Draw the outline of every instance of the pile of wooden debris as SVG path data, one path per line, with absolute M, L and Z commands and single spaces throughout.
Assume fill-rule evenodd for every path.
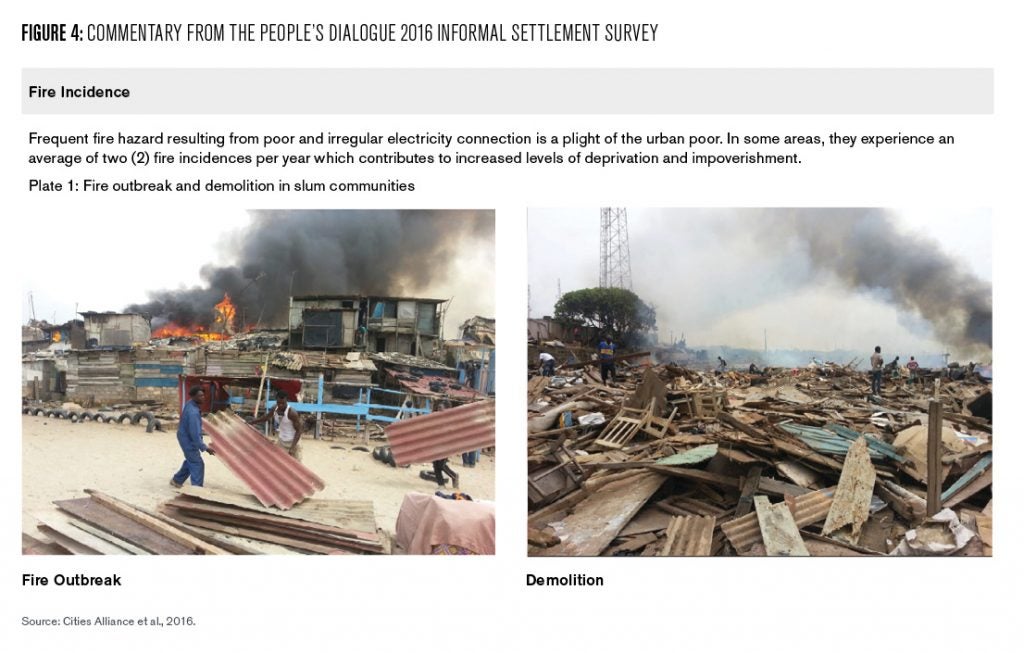
M 716 555 L 991 555 L 992 461 L 991 389 L 981 378 L 915 384 L 887 383 L 881 396 L 871 396 L 869 375 L 835 363 L 814 364 L 806 368 L 745 372 L 700 372 L 670 364 L 657 366 L 642 356 L 620 366 L 614 386 L 602 386 L 594 371 L 580 366 L 559 377 L 534 376 L 529 382 L 528 445 L 529 542 L 531 555 L 599 556 Z

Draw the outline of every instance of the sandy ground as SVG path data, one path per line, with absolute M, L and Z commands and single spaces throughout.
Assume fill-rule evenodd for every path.
M 23 416 L 22 440 L 23 460 L 23 532 L 39 536 L 33 511 L 53 508 L 51 501 L 86 496 L 84 489 L 100 490 L 138 506 L 153 510 L 162 502 L 176 496 L 168 481 L 184 459 L 173 432 L 146 433 L 144 427 L 117 424 L 77 423 L 45 417 Z M 326 488 L 314 496 L 325 499 L 373 500 L 378 526 L 393 536 L 396 519 L 405 493 L 414 491 L 431 493 L 437 490 L 436 484 L 418 478 L 419 470 L 432 469 L 429 463 L 415 464 L 408 468 L 392 468 L 373 459 L 371 453 L 355 450 L 355 446 L 379 447 L 384 441 L 372 440 L 368 446 L 354 439 L 314 440 L 307 435 L 302 438 L 302 462 L 325 481 Z M 460 490 L 477 499 L 494 500 L 494 458 L 485 454 L 474 468 L 463 467 L 460 455 L 450 459 L 450 465 L 459 476 Z M 206 463 L 205 486 L 248 493 L 244 484 L 214 456 L 203 456 Z

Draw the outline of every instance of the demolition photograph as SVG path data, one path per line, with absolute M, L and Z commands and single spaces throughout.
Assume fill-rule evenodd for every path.
M 992 218 L 990 210 L 851 208 L 609 208 L 528 210 L 527 549 L 530 556 L 660 557 L 664 556 L 821 557 L 992 556 L 993 523 L 992 330 Z
M 239 554 L 494 555 L 495 551 L 495 385 L 494 210 L 213 210 L 181 214 L 161 206 L 147 212 L 145 232 L 129 225 L 139 216 L 96 216 L 73 238 L 49 239 L 22 277 L 22 552 L 35 555 L 222 555 Z

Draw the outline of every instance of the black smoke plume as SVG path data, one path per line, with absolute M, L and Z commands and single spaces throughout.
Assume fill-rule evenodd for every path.
M 768 239 L 795 239 L 804 244 L 808 257 L 816 269 L 829 271 L 851 288 L 873 292 L 897 307 L 916 313 L 929 322 L 940 340 L 966 352 L 979 354 L 990 352 L 992 344 L 992 284 L 977 277 L 960 262 L 942 250 L 935 241 L 922 234 L 909 234 L 898 230 L 892 213 L 881 209 L 794 209 L 787 211 L 770 211 L 757 221 Z
M 493 211 L 252 211 L 252 223 L 225 245 L 224 259 L 237 261 L 234 265 L 209 264 L 200 269 L 204 285 L 185 289 L 151 291 L 149 302 L 129 306 L 126 310 L 151 314 L 155 328 L 170 321 L 180 325 L 209 327 L 213 320 L 213 307 L 227 293 L 237 307 L 239 323 L 286 327 L 289 296 L 318 294 L 406 296 L 440 286 L 457 266 L 461 247 L 493 247 Z

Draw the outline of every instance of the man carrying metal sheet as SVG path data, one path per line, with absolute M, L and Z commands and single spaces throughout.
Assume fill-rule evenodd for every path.
M 183 408 L 177 432 L 177 439 L 184 455 L 184 461 L 179 470 L 175 473 L 170 482 L 172 487 L 181 488 L 187 478 L 191 480 L 192 486 L 203 487 L 205 466 L 200 453 L 205 452 L 211 455 L 215 454 L 213 448 L 206 446 L 202 439 L 202 425 L 201 406 L 205 398 L 205 393 L 201 386 L 194 386 L 189 391 L 190 399 Z
M 272 419 L 274 428 L 277 434 L 277 444 L 296 460 L 301 460 L 301 451 L 299 444 L 302 433 L 302 424 L 298 413 L 287 404 L 287 392 L 279 390 L 276 395 L 277 403 L 274 411 L 269 412 L 262 417 L 248 422 L 254 426 Z

